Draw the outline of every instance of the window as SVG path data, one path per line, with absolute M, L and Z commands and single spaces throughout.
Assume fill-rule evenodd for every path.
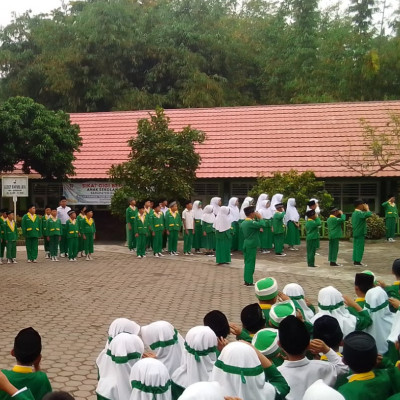
M 253 183 L 232 183 L 231 188 L 231 197 L 237 197 L 241 200 L 248 196 L 249 191 L 250 192 L 254 185 Z

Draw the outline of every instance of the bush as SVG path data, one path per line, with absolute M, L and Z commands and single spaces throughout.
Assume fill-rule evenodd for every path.
M 384 218 L 379 217 L 377 214 L 373 214 L 370 218 L 367 219 L 367 233 L 366 238 L 369 239 L 373 239 L 375 240 L 380 239 L 384 237 L 386 233 Z M 351 218 L 350 218 L 347 224 L 347 231 L 346 233 L 348 237 L 352 237 L 352 229 Z

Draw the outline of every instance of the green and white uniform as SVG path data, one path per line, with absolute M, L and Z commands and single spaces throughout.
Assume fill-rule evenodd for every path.
M 382 204 L 382 206 L 385 211 L 386 239 L 393 238 L 394 238 L 396 233 L 396 227 L 398 220 L 399 215 L 398 214 L 398 210 L 396 204 L 388 201 L 387 201 Z
M 352 214 L 351 220 L 353 231 L 353 262 L 361 263 L 364 254 L 365 238 L 367 232 L 367 228 L 366 219 L 372 215 L 372 211 L 363 211 L 356 209 Z
M 132 250 L 136 248 L 136 238 L 134 232 L 134 225 L 135 219 L 138 215 L 138 211 L 136 207 L 130 206 L 126 209 L 126 223 L 128 226 L 128 246 L 129 250 Z
M 155 255 L 162 252 L 162 243 L 164 228 L 165 230 L 164 223 L 164 215 L 161 211 L 157 214 L 158 213 L 154 212 L 150 220 L 150 226 L 153 236 L 153 251 L 154 255 Z
M 149 234 L 149 225 L 150 227 L 149 220 L 150 218 L 148 214 L 144 213 L 141 216 L 139 213 L 135 219 L 134 226 L 134 234 L 139 236 L 136 236 L 136 244 L 137 256 L 145 256 L 146 252 L 147 238 Z
M 2 240 L 3 238 L 5 245 L 6 243 L 6 257 L 9 261 L 16 258 L 16 242 L 18 239 L 18 231 L 17 226 L 14 220 L 11 220 L 11 221 L 7 218 L 3 226 L 3 235 Z
M 342 236 L 342 227 L 346 219 L 345 213 L 340 216 L 341 217 L 337 217 L 331 214 L 327 221 L 328 232 L 329 244 L 329 252 L 328 261 L 335 263 L 337 262 L 337 257 L 339 249 L 339 241 Z
M 81 222 L 81 224 L 79 228 L 82 236 L 83 234 L 84 236 L 84 249 L 87 256 L 93 253 L 94 253 L 94 236 L 96 232 L 95 222 L 93 218 L 88 219 L 86 215 L 85 217 Z
M 280 254 L 283 252 L 285 235 L 285 226 L 283 222 L 284 216 L 285 216 L 285 212 L 280 212 L 276 211 L 273 216 L 272 221 L 273 238 L 274 240 L 275 254 Z
M 233 231 L 231 225 L 230 210 L 228 207 L 222 206 L 219 211 L 214 224 L 215 229 L 216 245 L 216 264 L 231 263 L 231 247 L 232 235 Z
M 169 209 L 165 215 L 165 228 L 169 231 L 168 240 L 168 252 L 177 252 L 178 236 L 182 226 L 182 220 L 180 215 L 178 211 L 173 212 Z
M 23 217 L 21 223 L 22 231 L 25 238 L 26 243 L 27 259 L 31 261 L 36 260 L 38 256 L 38 239 L 41 235 L 40 222 L 40 218 L 35 214 L 26 213 Z
M 49 241 L 49 248 L 50 256 L 53 257 L 57 257 L 58 255 L 58 247 L 62 230 L 62 228 L 61 221 L 57 218 L 54 219 L 52 216 L 46 221 L 46 233 L 50 240 Z
M 315 254 L 318 247 L 319 241 L 319 228 L 321 225 L 321 221 L 318 217 L 314 220 L 309 218 L 306 223 L 306 233 L 307 255 L 307 264 L 310 268 L 315 266 Z
M 80 232 L 79 222 L 75 218 L 74 220 L 70 219 L 66 222 L 66 233 L 68 248 L 68 258 L 71 260 L 76 259 L 78 252 L 78 251 Z

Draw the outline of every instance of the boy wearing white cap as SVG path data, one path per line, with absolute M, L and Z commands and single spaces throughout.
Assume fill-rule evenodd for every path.
M 278 344 L 279 339 L 278 334 L 278 330 L 271 328 L 266 328 L 257 332 L 254 336 L 252 340 L 252 345 L 264 355 L 273 362 L 276 367 L 280 366 L 286 358 L 285 354 L 280 348 Z
M 260 309 L 261 307 L 267 322 L 269 319 L 269 315 L 272 305 L 276 303 L 278 294 L 278 287 L 277 282 L 273 277 L 268 277 L 260 280 L 256 282 L 255 287 L 255 292 L 256 296 L 259 301 Z

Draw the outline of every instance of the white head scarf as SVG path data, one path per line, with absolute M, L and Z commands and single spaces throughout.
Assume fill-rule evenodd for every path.
M 251 197 L 246 197 L 241 206 L 240 211 L 240 219 L 242 220 L 246 219 L 246 214 L 245 216 L 244 209 L 249 206 L 250 206 L 254 199 Z
M 215 216 L 217 215 L 220 208 L 219 201 L 220 203 L 221 199 L 220 197 L 213 197 L 210 202 L 210 204 L 213 208 L 213 212 Z
M 145 345 L 149 347 L 155 353 L 158 360 L 164 363 L 167 368 L 170 375 L 181 365 L 184 341 L 182 337 L 170 323 L 165 321 L 157 321 L 142 327 L 141 332 L 141 336 Z
M 400 334 L 400 311 L 397 311 L 394 315 L 393 323 L 392 326 L 390 334 L 387 340 L 393 343 L 394 343 L 397 341 Z
M 279 194 L 279 193 L 273 196 L 271 200 L 271 204 L 270 207 L 272 214 L 274 214 L 276 210 L 275 206 L 277 205 L 275 204 L 281 203 L 283 198 L 283 194 Z
M 310 322 L 313 323 L 320 317 L 324 315 L 329 315 L 333 317 L 337 320 L 342 331 L 344 336 L 354 331 L 356 327 L 357 319 L 346 309 L 342 295 L 337 289 L 331 286 L 329 286 L 324 288 L 319 291 L 318 298 L 319 312 L 311 318 Z
M 287 207 L 286 212 L 284 218 L 284 223 L 286 226 L 288 222 L 291 221 L 298 222 L 300 217 L 296 207 L 296 202 L 294 198 L 289 198 L 287 203 Z
M 130 374 L 130 379 L 132 390 L 130 400 L 172 400 L 170 376 L 166 367 L 160 360 L 149 358 L 144 358 L 146 359 L 139 360 L 133 367 Z
M 325 383 L 324 383 L 322 379 L 319 379 L 312 384 L 305 392 L 302 400 L 322 400 L 320 399 L 329 400 L 345 400 L 345 398 L 338 392 L 329 386 Z
M 208 381 L 214 364 L 217 358 L 217 338 L 212 329 L 206 326 L 197 326 L 190 329 L 185 338 L 185 350 L 182 359 L 182 365 L 175 371 L 171 377 L 172 381 L 181 387 L 185 388 L 194 383 L 202 381 Z
M 216 231 L 220 232 L 224 232 L 230 229 L 231 227 L 231 219 L 229 213 L 230 213 L 230 209 L 225 206 L 221 206 L 220 209 L 213 225 Z
M 379 286 L 369 289 L 365 297 L 365 308 L 368 309 L 373 324 L 364 330 L 372 336 L 373 336 L 376 342 L 378 353 L 382 354 L 386 353 L 388 349 L 388 345 L 387 341 L 392 329 L 394 317 L 389 308 L 388 297 L 384 289 Z
M 318 202 L 318 200 L 314 198 L 312 198 L 308 201 L 315 201 L 315 202 L 317 206 L 315 210 L 315 212 L 318 216 L 320 213 L 320 208 Z M 312 209 L 307 205 L 306 212 Z
M 194 219 L 201 220 L 203 214 L 203 210 L 201 207 L 201 201 L 197 200 L 193 203 L 193 213 Z
M 273 216 L 271 212 L 270 204 L 270 200 L 264 200 L 262 201 L 261 201 L 259 209 L 255 210 L 260 214 L 263 219 L 271 219 Z
M 257 355 L 256 351 L 250 346 L 244 343 L 238 342 L 233 342 L 225 346 L 214 366 L 211 376 L 211 380 L 219 382 L 223 389 L 224 396 L 229 396 L 238 397 L 244 400 L 274 400 L 276 392 L 274 386 L 265 381 L 265 374 Z M 246 373 L 251 370 L 251 374 Z M 259 372 L 257 375 L 253 374 Z
M 189 386 L 183 393 L 179 398 L 179 400 L 224 400 L 224 396 L 223 394 L 221 385 L 217 382 L 198 382 Z
M 268 200 L 268 194 L 263 193 L 261 194 L 260 194 L 257 200 L 256 206 L 256 210 L 258 210 L 259 209 L 261 205 L 261 201 Z
M 295 283 L 290 283 L 285 286 L 282 291 L 285 294 L 290 297 L 291 300 L 296 300 L 302 309 L 305 317 L 307 321 L 311 321 L 309 320 L 314 316 L 314 312 L 310 309 L 306 303 L 305 298 L 305 294 L 303 289 L 299 284 Z
M 120 400 L 129 399 L 131 391 L 130 379 L 129 378 L 131 369 L 136 362 L 142 357 L 144 350 L 144 345 L 141 339 L 135 335 L 127 333 L 120 333 L 111 342 L 107 351 L 107 355 L 98 366 L 99 370 L 99 381 L 96 391 L 99 395 L 107 398 L 110 400 Z M 118 397 L 114 398 L 108 398 L 105 394 L 115 393 L 115 386 L 117 389 Z
M 235 222 L 239 220 L 240 215 L 240 211 L 237 205 L 238 199 L 237 197 L 232 197 L 229 201 L 228 206 L 230 210 L 230 217 L 232 222 Z
M 211 205 L 207 205 L 203 210 L 202 221 L 206 222 L 207 223 L 211 223 L 213 224 L 215 220 L 215 216 L 213 212 L 213 208 Z

